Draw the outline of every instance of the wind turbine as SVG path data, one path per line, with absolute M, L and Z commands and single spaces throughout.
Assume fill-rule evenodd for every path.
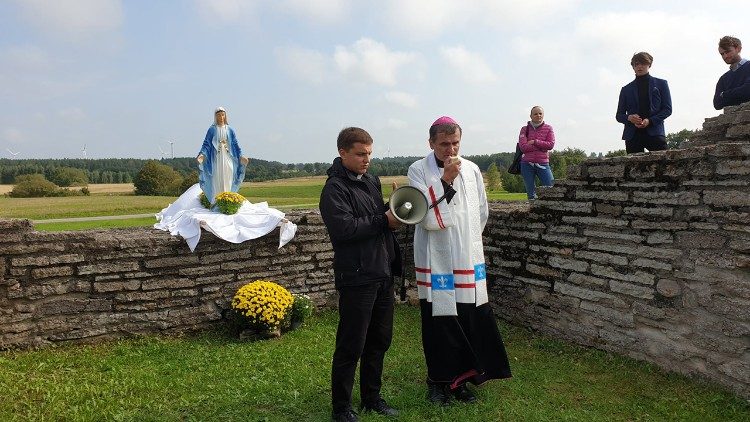
M 8 148 L 5 149 L 15 158 L 20 152 L 21 151 L 17 152 L 14 152 Z
M 167 141 L 170 145 L 171 154 L 171 158 L 174 159 L 174 147 L 173 149 L 174 142 L 172 141 Z
M 161 147 L 162 146 L 157 145 L 161 153 L 162 157 L 163 160 L 165 158 L 167 154 L 165 152 Z
M 88 158 L 87 157 L 86 146 L 84 143 L 82 150 L 82 154 L 84 159 Z

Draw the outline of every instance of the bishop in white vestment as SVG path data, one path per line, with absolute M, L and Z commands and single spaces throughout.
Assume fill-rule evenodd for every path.
M 503 342 L 488 300 L 486 273 L 482 239 L 482 233 L 488 218 L 488 206 L 482 175 L 477 165 L 458 156 L 462 132 L 459 125 L 450 117 L 441 117 L 431 126 L 429 143 L 432 150 L 426 157 L 412 164 L 408 172 L 410 185 L 421 190 L 431 204 L 436 204 L 415 228 L 414 247 L 415 270 L 422 315 L 422 341 L 428 369 L 428 396 L 431 401 L 444 403 L 453 398 L 463 401 L 474 401 L 475 397 L 466 387 L 467 382 L 478 385 L 490 379 L 509 378 L 511 373 Z

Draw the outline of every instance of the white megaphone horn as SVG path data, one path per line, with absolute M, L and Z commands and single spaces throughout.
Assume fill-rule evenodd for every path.
M 410 186 L 403 186 L 396 189 L 390 196 L 389 203 L 390 211 L 396 219 L 405 224 L 412 225 L 420 223 L 424 218 L 429 210 L 441 202 L 445 197 L 445 195 L 441 196 L 436 202 L 431 205 L 428 204 L 428 200 L 424 194 L 417 188 Z

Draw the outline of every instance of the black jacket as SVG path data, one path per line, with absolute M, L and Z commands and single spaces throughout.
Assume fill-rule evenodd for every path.
M 382 198 L 381 184 L 378 177 L 365 173 L 359 180 L 356 174 L 346 169 L 343 165 L 340 157 L 337 157 L 327 172 L 328 178 L 321 194 L 319 207 L 334 249 L 334 267 L 336 287 L 359 285 L 371 282 L 386 280 L 401 273 L 401 260 L 400 251 L 394 234 L 388 227 L 388 221 L 385 213 L 388 209 Z

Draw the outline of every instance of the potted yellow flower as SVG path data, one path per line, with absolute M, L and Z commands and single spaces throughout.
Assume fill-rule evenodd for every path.
M 271 281 L 261 280 L 256 280 L 239 288 L 231 303 L 232 321 L 241 338 L 269 338 L 281 336 L 281 330 L 290 324 L 291 311 L 294 299 L 291 293 L 282 286 Z
M 223 192 L 215 196 L 215 202 L 213 208 L 205 194 L 206 193 L 201 192 L 199 199 L 202 206 L 209 209 L 215 208 L 223 214 L 231 215 L 237 213 L 246 199 L 243 195 L 235 192 Z

